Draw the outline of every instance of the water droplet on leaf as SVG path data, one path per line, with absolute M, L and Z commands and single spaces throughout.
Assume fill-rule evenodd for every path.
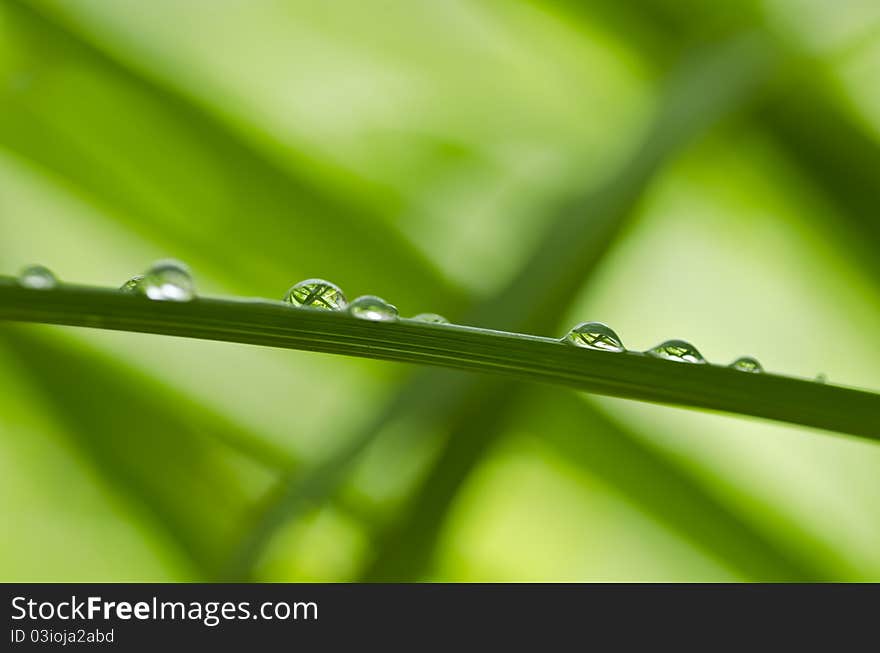
M 144 275 L 135 275 L 129 279 L 124 283 L 120 287 L 120 291 L 131 293 L 139 291 L 141 286 L 144 279 Z
M 564 341 L 579 347 L 615 352 L 621 352 L 625 351 L 622 341 L 612 329 L 603 323 L 595 322 L 586 322 L 573 327 L 565 337 Z
M 191 301 L 195 296 L 195 289 L 193 279 L 187 266 L 179 261 L 171 259 L 165 259 L 156 262 L 151 266 L 138 286 L 138 289 L 151 299 L 163 301 Z
M 362 319 L 374 321 L 395 321 L 398 317 L 398 313 L 397 308 L 379 297 L 371 295 L 366 295 L 357 298 L 351 302 L 348 308 L 349 313 L 353 316 Z
M 673 361 L 691 363 L 705 363 L 706 361 L 697 349 L 691 344 L 685 341 L 676 339 L 666 341 L 646 352 L 648 355 Z
M 827 383 L 827 375 L 823 373 L 819 373 L 815 378 L 815 382 L 823 384 Z
M 331 282 L 321 279 L 307 279 L 296 284 L 289 289 L 284 297 L 284 301 L 292 304 L 297 307 L 305 307 L 326 310 L 343 310 L 347 305 L 347 301 L 341 289 Z
M 46 267 L 39 265 L 29 265 L 22 269 L 17 280 L 21 286 L 33 289 L 49 289 L 54 288 L 58 285 L 58 281 L 54 274 Z
M 427 323 L 440 324 L 449 324 L 449 320 L 443 316 L 438 314 L 432 313 L 422 313 L 410 318 L 414 320 Z
M 762 365 L 755 358 L 749 357 L 740 357 L 729 366 L 730 367 L 740 371 L 752 373 L 760 373 L 764 371 Z

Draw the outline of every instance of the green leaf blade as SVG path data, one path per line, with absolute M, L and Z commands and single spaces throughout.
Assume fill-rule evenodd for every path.
M 674 363 L 631 352 L 621 354 L 575 348 L 551 338 L 451 325 L 430 325 L 407 321 L 380 323 L 355 319 L 343 313 L 293 309 L 279 302 L 231 300 L 201 298 L 191 302 L 155 302 L 113 290 L 69 286 L 53 290 L 32 290 L 10 280 L 0 281 L 0 319 L 70 325 L 188 337 L 330 353 L 504 375 L 516 379 L 560 385 L 598 394 L 683 406 L 712 409 L 777 420 L 880 440 L 880 394 L 769 374 L 746 374 L 724 366 Z

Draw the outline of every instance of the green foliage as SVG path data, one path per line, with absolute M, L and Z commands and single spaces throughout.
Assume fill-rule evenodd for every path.
M 878 397 L 854 387 L 880 388 L 874 333 L 880 328 L 877 258 L 878 151 L 876 105 L 844 84 L 849 59 L 871 62 L 870 39 L 846 26 L 855 9 L 812 9 L 791 21 L 782 3 L 647 2 L 635 10 L 619 3 L 438 3 L 414 12 L 408 2 L 390 3 L 378 21 L 368 2 L 328 10 L 312 3 L 234 3 L 212 13 L 189 3 L 158 2 L 146 16 L 134 0 L 110 3 L 9 0 L 0 10 L 0 273 L 39 261 L 68 283 L 55 290 L 25 290 L 10 278 L 0 280 L 0 319 L 92 327 L 83 329 L 1 325 L 0 462 L 12 538 L 0 548 L 0 576 L 9 579 L 355 579 L 876 580 L 880 575 Z M 315 276 L 330 278 L 350 294 L 380 294 L 408 315 L 433 310 L 469 327 L 355 320 L 347 315 L 299 311 L 275 301 L 208 298 L 219 295 L 280 297 L 293 282 Z M 778 376 L 579 349 L 556 341 L 572 324 L 588 319 L 607 320 L 633 349 L 644 350 L 668 338 L 689 338 L 716 364 L 750 353 Z M 200 298 L 190 303 L 156 302 L 111 291 L 154 258 L 182 258 L 196 271 Z M 843 45 L 832 53 L 808 40 L 812 11 L 824 36 Z M 794 426 L 720 415 L 715 410 L 781 420 Z M 401 368 L 368 359 L 425 365 L 401 379 Z M 600 395 L 711 410 L 682 411 Z M 94 556 L 67 554 L 58 542 L 97 551 Z M 802 426 L 862 436 L 829 437 Z M 809 381 L 821 370 L 833 383 Z

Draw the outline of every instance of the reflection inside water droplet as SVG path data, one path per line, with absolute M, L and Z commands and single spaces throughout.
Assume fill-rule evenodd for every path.
M 307 279 L 296 284 L 289 289 L 284 297 L 284 301 L 296 306 L 326 310 L 343 310 L 347 305 L 347 301 L 341 289 L 331 282 L 321 279 Z
M 438 314 L 432 313 L 422 313 L 410 318 L 413 320 L 427 323 L 438 324 L 449 324 L 449 320 L 443 316 Z
M 685 341 L 674 339 L 662 343 L 646 352 L 649 355 L 656 357 L 678 362 L 693 363 L 705 363 L 705 360 L 698 350 L 691 344 Z
M 625 350 L 621 340 L 613 330 L 605 324 L 597 322 L 586 322 L 573 327 L 565 337 L 564 341 L 579 347 L 615 352 L 621 352 Z
M 740 357 L 729 366 L 730 367 L 740 371 L 752 373 L 759 373 L 763 372 L 763 368 L 759 361 L 751 357 Z
M 352 301 L 348 308 L 349 313 L 356 318 L 373 321 L 392 321 L 398 319 L 398 313 L 397 308 L 379 297 L 371 295 L 364 295 Z
M 144 279 L 144 275 L 135 275 L 129 279 L 120 286 L 120 291 L 132 293 L 137 292 L 140 288 Z
M 173 259 L 164 259 L 153 264 L 136 287 L 151 299 L 162 301 L 191 301 L 195 296 L 195 289 L 192 277 L 187 266 L 181 262 Z
M 22 269 L 18 277 L 19 284 L 24 287 L 34 289 L 49 289 L 54 288 L 58 285 L 58 281 L 54 274 L 47 268 L 41 265 L 29 265 Z

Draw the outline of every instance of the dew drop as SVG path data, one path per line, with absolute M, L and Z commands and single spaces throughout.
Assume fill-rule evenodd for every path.
M 410 318 L 413 320 L 427 323 L 438 324 L 448 324 L 450 323 L 448 319 L 441 315 L 433 313 L 422 313 Z
M 351 302 L 348 308 L 349 313 L 356 318 L 373 321 L 395 321 L 398 317 L 398 313 L 397 308 L 379 297 L 371 295 L 366 295 L 357 298 Z
M 30 265 L 23 268 L 20 273 L 18 279 L 19 284 L 24 287 L 34 289 L 50 289 L 54 288 L 59 284 L 58 280 L 52 272 L 46 267 L 39 265 Z
M 565 341 L 576 346 L 585 348 L 615 352 L 621 352 L 625 351 L 622 341 L 612 329 L 603 323 L 595 322 L 586 322 L 573 327 L 565 337 Z
M 740 371 L 751 373 L 761 373 L 764 371 L 762 365 L 755 358 L 749 357 L 740 357 L 729 366 L 730 367 Z
M 331 282 L 321 279 L 307 279 L 296 284 L 289 289 L 284 297 L 284 301 L 288 302 L 297 307 L 305 307 L 326 310 L 343 310 L 347 305 L 347 301 L 341 289 Z
M 164 259 L 154 263 L 149 269 L 136 287 L 150 299 L 164 301 L 191 301 L 195 296 L 195 289 L 192 277 L 187 266 L 181 262 L 173 259 Z
M 827 375 L 823 373 L 819 373 L 815 378 L 815 382 L 822 384 L 828 383 L 827 382 Z
M 124 283 L 120 287 L 120 291 L 129 293 L 133 293 L 139 291 L 141 287 L 142 283 L 144 279 L 144 275 L 135 275 L 129 279 Z
M 674 339 L 666 341 L 646 352 L 648 355 L 673 361 L 681 362 L 702 364 L 706 362 L 698 350 L 692 345 L 686 341 Z

